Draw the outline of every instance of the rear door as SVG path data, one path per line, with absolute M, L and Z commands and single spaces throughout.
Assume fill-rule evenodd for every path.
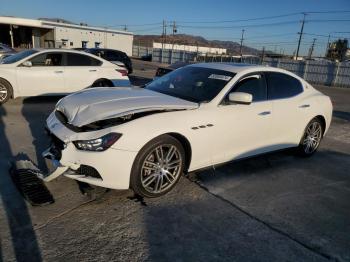
M 61 93 L 65 93 L 65 84 L 64 79 L 65 69 L 63 63 L 63 53 L 59 52 L 45 52 L 37 55 L 28 60 L 32 63 L 31 67 L 20 65 L 17 68 L 17 79 L 21 97 L 22 96 L 26 96 L 45 95 Z
M 301 131 L 305 128 L 305 122 L 308 115 L 306 111 L 309 110 L 309 104 L 303 104 L 303 85 L 299 80 L 290 75 L 278 72 L 266 72 L 268 88 L 268 99 L 271 101 L 273 109 L 273 113 L 271 133 L 273 141 L 277 148 L 283 148 L 295 145 L 299 143 Z
M 66 55 L 66 59 L 65 66 L 66 64 L 65 79 L 66 87 L 68 92 L 74 92 L 88 87 L 92 85 L 98 78 L 102 62 L 99 60 L 87 55 L 67 52 Z

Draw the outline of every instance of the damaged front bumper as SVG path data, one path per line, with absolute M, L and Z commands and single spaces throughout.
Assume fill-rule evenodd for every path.
M 48 174 L 42 174 L 37 176 L 47 182 L 62 175 L 83 182 L 98 186 L 114 189 L 128 189 L 133 162 L 138 152 L 112 148 L 113 147 L 101 152 L 96 152 L 80 150 L 76 148 L 72 141 L 90 139 L 94 136 L 99 137 L 105 131 L 89 132 L 77 133 L 71 130 L 58 120 L 53 112 L 47 120 L 47 132 L 51 139 L 51 146 L 42 153 L 49 171 Z

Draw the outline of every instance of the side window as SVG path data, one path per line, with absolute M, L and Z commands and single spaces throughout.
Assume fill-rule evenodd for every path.
M 266 82 L 263 75 L 258 74 L 254 74 L 254 75 L 247 76 L 245 77 L 241 80 L 236 85 L 233 90 L 235 92 L 243 92 L 251 94 L 253 97 L 253 102 L 263 101 L 267 100 L 267 91 Z
M 106 52 L 101 50 L 97 51 L 95 55 L 100 57 L 104 59 L 106 59 Z
M 32 66 L 62 66 L 62 53 L 43 53 L 45 54 L 40 54 L 34 57 L 30 60 L 32 64 Z
M 118 61 L 120 60 L 118 55 L 117 53 L 112 51 L 108 51 L 107 55 L 108 59 L 106 60 L 111 61 Z
M 67 66 L 97 66 L 101 65 L 102 62 L 89 56 L 84 55 L 80 54 L 72 53 L 67 53 Z
M 270 73 L 266 73 L 267 77 L 268 89 L 268 98 L 272 100 L 273 99 L 278 99 L 287 98 L 300 94 L 303 90 L 303 88 L 301 82 L 295 78 L 286 74 L 273 72 L 268 72 Z

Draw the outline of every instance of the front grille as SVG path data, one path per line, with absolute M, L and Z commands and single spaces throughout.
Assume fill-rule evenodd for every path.
M 11 173 L 13 180 L 25 199 L 33 206 L 40 206 L 48 204 L 54 203 L 54 198 L 41 179 L 36 176 L 41 173 L 39 169 L 33 165 L 32 161 L 25 160 L 21 160 L 16 162 L 14 166 L 11 169 Z
M 86 165 L 81 165 L 76 171 L 76 173 L 80 175 L 84 175 L 90 177 L 97 178 L 102 180 L 102 178 L 99 173 L 96 169 L 90 166 Z

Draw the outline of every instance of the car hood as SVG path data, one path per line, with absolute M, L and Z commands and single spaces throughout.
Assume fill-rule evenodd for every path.
M 69 124 L 79 127 L 101 120 L 119 117 L 134 113 L 157 110 L 170 110 L 193 109 L 198 108 L 198 104 L 149 90 L 136 87 L 98 87 L 84 90 L 67 96 L 61 99 L 56 105 L 56 109 L 65 115 Z

